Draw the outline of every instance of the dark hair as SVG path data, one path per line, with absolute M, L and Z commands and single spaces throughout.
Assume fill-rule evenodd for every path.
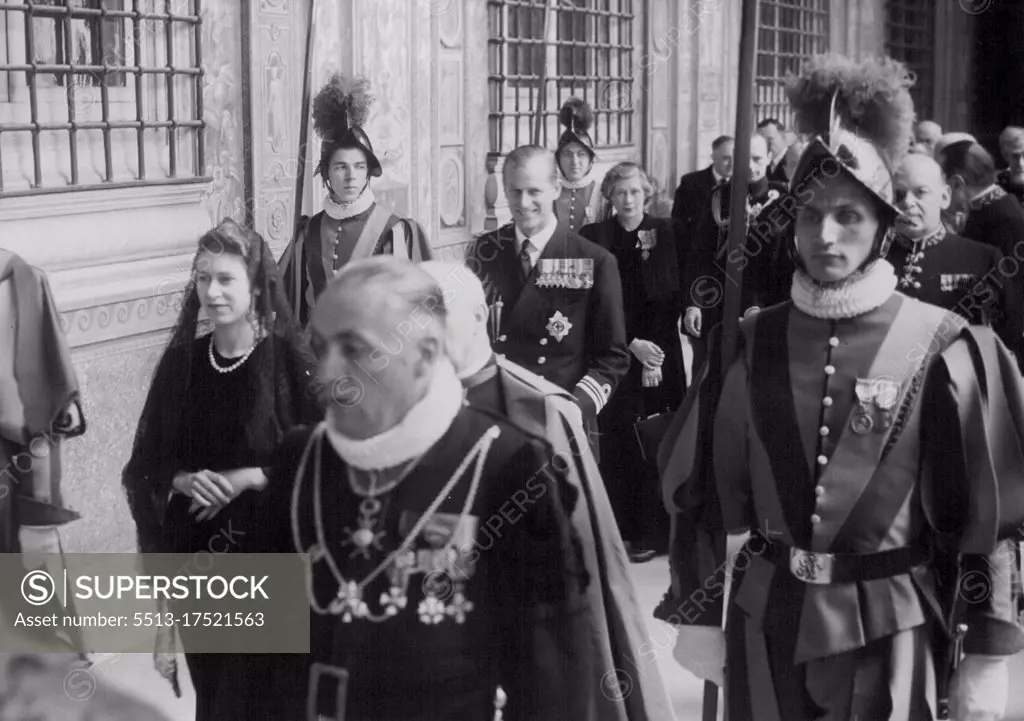
M 549 160 L 551 167 L 550 179 L 553 184 L 559 181 L 559 170 L 557 160 L 554 153 L 550 150 L 538 145 L 529 144 L 516 147 L 507 155 L 502 171 L 503 181 L 507 177 L 507 173 L 510 169 L 518 167 L 537 157 L 545 157 Z
M 939 155 L 939 161 L 943 172 L 948 179 L 958 174 L 969 187 L 987 187 L 996 182 L 996 171 L 994 159 L 984 147 L 975 142 L 964 140 L 946 146 Z
M 727 135 L 721 135 L 715 139 L 712 143 L 712 151 L 716 150 L 723 144 L 727 142 L 734 142 L 734 137 Z
M 768 118 L 761 121 L 756 125 L 757 129 L 762 129 L 767 127 L 773 125 L 781 132 L 785 132 L 785 127 L 778 119 L 774 118 Z

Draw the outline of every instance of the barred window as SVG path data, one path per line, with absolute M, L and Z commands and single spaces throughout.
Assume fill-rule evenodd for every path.
M 25 0 L 21 2 L 0 2 L 0 197 L 86 189 L 191 182 L 204 175 L 200 0 Z
M 788 72 L 797 73 L 804 60 L 813 55 L 828 52 L 830 27 L 829 0 L 759 0 L 759 18 L 754 105 L 757 120 L 776 118 L 789 129 L 794 122 L 785 92 L 785 83 Z
M 492 152 L 504 154 L 520 145 L 532 142 L 539 111 L 541 122 L 538 143 L 553 148 L 560 132 L 558 112 L 563 102 L 573 95 L 581 97 L 594 109 L 595 121 L 591 133 L 597 146 L 606 147 L 632 144 L 634 113 L 631 100 L 634 87 L 634 0 L 488 0 L 489 28 L 489 64 L 490 144 Z
M 919 119 L 929 119 L 933 112 L 935 32 L 935 4 L 926 0 L 886 0 L 886 51 L 889 56 L 904 63 L 917 77 L 911 92 Z

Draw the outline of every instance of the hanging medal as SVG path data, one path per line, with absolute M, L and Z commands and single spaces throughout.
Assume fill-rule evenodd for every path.
M 872 394 L 874 403 L 880 411 L 880 421 L 883 429 L 889 429 L 892 424 L 892 410 L 896 405 L 899 396 L 900 386 L 894 379 L 881 377 L 872 380 Z
M 643 261 L 647 261 L 650 256 L 650 250 L 655 247 L 657 240 L 656 230 L 639 230 L 637 243 L 635 248 L 641 250 L 641 257 Z
M 357 521 L 358 527 L 353 530 L 347 527 L 342 530 L 347 535 L 342 544 L 343 547 L 352 546 L 354 547 L 349 556 L 350 560 L 360 554 L 364 559 L 369 560 L 371 548 L 378 551 L 382 550 L 381 541 L 387 532 L 375 530 L 378 519 L 377 515 L 381 508 L 381 502 L 376 498 L 371 497 L 362 499 L 359 507 L 360 515 Z
M 871 432 L 874 427 L 874 422 L 871 416 L 871 407 L 872 397 L 871 380 L 857 379 L 855 390 L 859 407 L 851 421 L 851 430 L 858 435 L 863 435 Z

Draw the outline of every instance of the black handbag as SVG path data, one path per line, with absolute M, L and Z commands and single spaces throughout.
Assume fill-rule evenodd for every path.
M 633 428 L 644 460 L 651 463 L 656 463 L 658 449 L 672 422 L 675 412 L 666 410 L 664 411 L 643 417 L 635 422 Z

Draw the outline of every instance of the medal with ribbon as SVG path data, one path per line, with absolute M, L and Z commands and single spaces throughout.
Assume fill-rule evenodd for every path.
M 578 289 L 589 289 L 593 287 L 594 279 L 594 261 L 590 258 L 562 258 L 558 259 L 542 258 L 538 261 L 535 283 L 538 287 L 547 288 Z
M 635 248 L 641 251 L 641 256 L 644 261 L 648 260 L 650 256 L 650 250 L 656 246 L 657 242 L 657 233 L 653 230 L 639 230 L 637 243 Z
M 887 430 L 892 424 L 892 409 L 896 406 L 900 392 L 900 384 L 892 378 L 880 377 L 871 381 L 872 399 L 879 412 L 881 427 Z
M 871 402 L 872 398 L 871 379 L 857 379 L 856 384 L 855 391 L 859 407 L 857 412 L 851 420 L 851 430 L 858 435 L 862 435 L 871 432 L 874 427 L 874 422 L 872 416 Z

